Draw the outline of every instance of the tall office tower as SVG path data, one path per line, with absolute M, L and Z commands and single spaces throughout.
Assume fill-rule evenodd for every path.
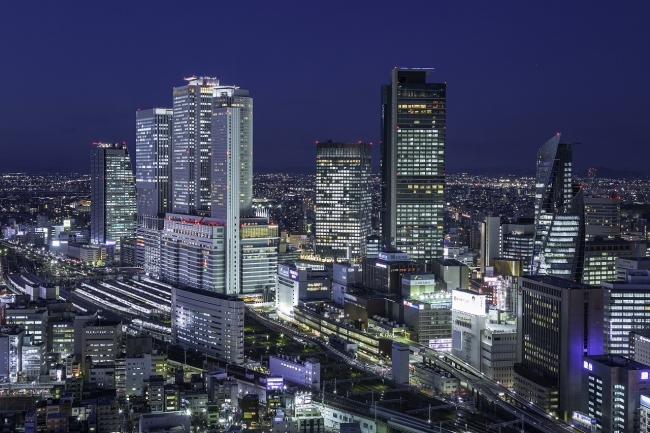
M 172 211 L 172 130 L 173 110 L 166 108 L 154 108 L 136 111 L 136 173 L 137 207 L 138 221 L 136 235 L 136 265 L 143 268 L 147 274 L 156 277 L 160 277 L 160 236 L 164 223 L 164 214 Z
M 316 145 L 316 195 L 315 199 L 316 223 L 315 253 L 324 259 L 344 259 L 355 260 L 365 255 L 366 239 L 371 233 L 372 196 L 371 191 L 371 146 L 366 143 L 339 143 L 328 140 Z
M 172 136 L 172 126 L 173 110 L 166 108 L 155 108 L 146 110 L 137 110 L 136 115 L 136 178 L 137 200 L 137 214 L 139 219 L 146 216 L 164 216 L 164 214 L 172 211 L 171 203 L 172 197 L 171 166 Z
M 237 294 L 241 292 L 241 262 L 240 231 L 241 217 L 252 216 L 253 111 L 253 101 L 248 91 L 234 87 L 221 86 L 213 88 L 212 131 L 211 143 L 212 159 L 212 203 L 211 216 L 225 222 L 226 282 L 226 294 Z
M 570 419 L 572 410 L 580 410 L 582 362 L 583 355 L 598 355 L 603 353 L 603 291 L 598 287 L 590 286 L 551 276 L 519 277 L 519 295 L 517 313 L 518 328 L 517 332 L 518 354 L 514 370 L 514 389 L 517 394 L 548 412 L 553 412 L 566 421 Z
M 537 165 L 535 201 L 535 241 L 532 259 L 531 275 L 551 275 L 582 282 L 582 270 L 584 258 L 584 206 L 582 188 L 573 184 L 572 171 L 572 143 L 559 143 L 560 135 L 558 134 L 541 146 L 537 154 Z
M 122 237 L 134 237 L 136 230 L 136 193 L 134 179 L 130 157 L 125 143 L 115 144 L 97 143 L 92 153 L 91 166 L 91 244 L 106 244 L 115 243 L 115 251 L 120 252 L 120 241 Z
M 639 331 L 647 329 L 647 325 L 650 321 L 650 311 L 646 310 L 650 302 L 650 270 L 642 269 L 634 270 L 629 268 L 625 273 L 625 281 L 619 282 L 603 282 L 604 312 L 605 329 L 604 334 L 604 352 L 610 354 L 629 356 L 629 335 L 631 331 Z
M 210 209 L 211 201 L 211 126 L 213 89 L 219 85 L 218 77 L 194 77 L 186 78 L 187 83 L 185 86 L 174 88 L 173 95 L 172 171 L 172 191 L 173 197 L 172 212 L 182 214 L 204 213 Z
M 584 197 L 585 217 L 585 233 L 587 241 L 598 236 L 605 238 L 615 238 L 620 237 L 621 233 L 620 220 L 620 207 L 621 201 L 619 195 L 614 193 L 607 197 Z
M 445 174 L 446 83 L 426 83 L 426 77 L 432 70 L 395 68 L 391 73 L 390 85 L 382 86 L 382 138 L 381 143 L 382 229 L 383 245 L 409 254 L 412 259 L 424 262 L 443 257 L 443 215 Z
M 494 258 L 501 256 L 501 226 L 500 217 L 485 217 L 485 221 L 481 225 L 481 272 L 485 274 L 485 266 L 492 266 Z

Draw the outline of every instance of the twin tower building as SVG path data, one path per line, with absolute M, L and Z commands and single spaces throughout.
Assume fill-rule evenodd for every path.
M 135 262 L 149 274 L 173 285 L 207 290 L 227 295 L 268 299 L 276 283 L 279 229 L 263 212 L 253 207 L 253 100 L 247 91 L 234 86 L 222 86 L 217 77 L 189 77 L 184 86 L 173 89 L 173 108 L 157 108 L 136 111 L 136 176 L 137 226 Z M 425 262 L 443 256 L 443 207 L 444 201 L 446 85 L 427 83 L 426 78 L 432 70 L 394 68 L 389 85 L 381 86 L 381 203 L 375 206 L 383 249 L 407 252 L 412 259 Z M 365 256 L 367 237 L 373 234 L 373 205 L 371 183 L 371 145 L 366 143 L 338 143 L 329 141 L 317 143 L 316 174 L 316 227 L 314 253 L 325 260 L 357 259 Z M 129 236 L 125 233 L 98 235 L 94 243 L 105 243 L 109 237 Z M 124 163 L 129 159 L 125 146 L 117 146 L 126 156 Z M 125 205 L 118 198 L 114 206 Z
M 227 295 L 264 296 L 274 287 L 277 262 L 278 227 L 260 212 L 253 210 L 253 100 L 247 91 L 234 86 L 222 86 L 217 77 L 189 77 L 186 85 L 173 90 L 173 109 L 158 108 L 136 112 L 136 175 L 138 223 L 136 263 L 148 273 L 173 285 L 207 290 Z

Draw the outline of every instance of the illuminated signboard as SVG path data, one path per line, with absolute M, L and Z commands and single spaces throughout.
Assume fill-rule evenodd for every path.
M 587 361 L 583 361 L 583 368 L 589 371 L 593 371 L 593 367 L 592 363 L 591 363 Z
M 433 278 L 419 279 L 410 279 L 404 278 L 403 280 L 405 284 L 412 286 L 416 286 L 433 285 L 435 284 L 435 279 Z
M 641 405 L 650 408 L 650 397 L 644 396 L 646 395 L 641 395 L 640 398 Z
M 645 371 L 643 372 L 641 372 L 641 380 L 648 380 L 649 376 L 649 372 Z
M 278 268 L 278 273 L 281 277 L 282 276 L 289 278 L 289 269 L 288 267 L 284 265 L 280 265 Z
M 583 413 L 577 411 L 573 411 L 572 414 L 572 420 L 582 425 L 589 427 L 596 424 L 597 420 Z
M 284 385 L 283 381 L 283 377 L 267 377 L 266 388 L 268 390 L 279 390 L 283 389 Z
M 409 254 L 405 253 L 392 253 L 380 252 L 379 255 L 379 259 L 385 261 L 408 261 L 410 258 Z
M 404 305 L 410 307 L 414 309 L 418 309 L 420 310 L 424 309 L 424 305 L 422 304 L 413 303 L 413 302 L 406 300 L 404 300 Z
M 289 277 L 294 280 L 297 281 L 299 280 L 299 272 L 296 270 L 290 269 L 289 272 Z
M 459 291 L 460 290 L 453 290 L 452 295 L 452 310 L 455 310 L 484 317 L 486 314 L 486 304 L 485 300 L 486 296 L 475 293 Z

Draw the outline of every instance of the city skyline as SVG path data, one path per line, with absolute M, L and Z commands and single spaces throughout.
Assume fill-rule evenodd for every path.
M 497 9 L 488 5 L 421 5 L 422 12 L 408 24 L 413 45 L 384 37 L 382 26 L 374 26 L 392 6 L 379 2 L 371 10 L 358 6 L 319 9 L 291 3 L 284 7 L 219 5 L 220 15 L 246 15 L 251 30 L 245 38 L 229 38 L 234 22 L 225 22 L 213 36 L 208 29 L 181 23 L 177 39 L 156 36 L 176 24 L 176 3 L 159 3 L 161 20 L 146 20 L 147 7 L 131 4 L 121 11 L 98 4 L 82 8 L 41 7 L 29 14 L 30 26 L 22 26 L 20 19 L 8 20 L 0 32 L 7 44 L 7 55 L 21 68 L 5 68 L 3 79 L 13 84 L 3 91 L 3 148 L 12 152 L 0 162 L 0 171 L 86 171 L 80 154 L 90 141 L 127 142 L 131 154 L 135 154 L 135 125 L 132 114 L 137 109 L 172 106 L 171 87 L 181 85 L 183 76 L 218 75 L 223 82 L 244 87 L 256 95 L 256 135 L 264 145 L 257 148 L 255 172 L 313 171 L 316 139 L 373 142 L 373 159 L 378 160 L 379 126 L 377 116 L 378 87 L 387 81 L 389 70 L 396 66 L 435 67 L 434 82 L 448 82 L 451 100 L 448 123 L 448 171 L 493 168 L 517 168 L 517 161 L 533 158 L 539 139 L 560 131 L 569 140 L 585 143 L 576 152 L 577 170 L 599 165 L 624 170 L 643 170 L 648 135 L 643 125 L 649 114 L 642 97 L 647 91 L 648 60 L 641 54 L 649 39 L 641 27 L 648 5 L 586 9 L 574 4 L 543 4 L 533 9 L 513 3 Z M 180 53 L 193 39 L 220 41 L 220 56 L 199 55 L 167 56 L 170 48 Z M 50 113 L 38 126 L 29 125 L 23 113 L 28 100 Z M 317 31 L 325 25 L 354 29 L 338 35 Z M 11 5 L 6 16 L 28 16 L 21 5 Z M 610 163 L 609 147 L 629 156 Z M 192 48 L 197 54 L 206 49 L 208 42 L 199 42 Z M 344 93 L 349 104 L 340 104 L 336 94 Z M 430 17 L 435 17 L 437 32 L 430 31 Z M 114 68 L 94 68 L 98 63 L 119 65 Z M 74 86 L 60 84 L 74 75 Z M 140 44 L 149 44 L 151 51 L 139 50 Z M 214 8 L 205 4 L 206 15 Z M 232 57 L 238 62 L 220 61 Z

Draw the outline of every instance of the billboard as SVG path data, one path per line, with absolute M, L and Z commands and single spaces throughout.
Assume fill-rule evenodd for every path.
M 387 261 L 408 261 L 411 259 L 410 258 L 409 254 L 405 253 L 399 252 L 394 253 L 380 252 L 378 257 L 380 260 Z
M 283 381 L 283 377 L 267 377 L 266 388 L 268 390 L 282 390 L 284 386 Z
M 485 295 L 480 295 L 476 293 L 457 290 L 453 290 L 452 295 L 452 309 L 470 314 L 481 316 L 486 316 L 486 306 Z
M 278 268 L 278 275 L 282 276 L 283 277 L 289 278 L 295 281 L 299 281 L 299 271 L 289 266 L 285 265 L 279 265 Z

